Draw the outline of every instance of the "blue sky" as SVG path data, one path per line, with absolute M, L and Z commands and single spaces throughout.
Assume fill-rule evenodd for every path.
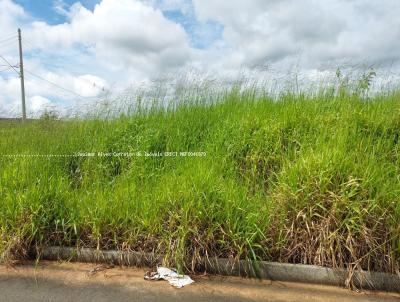
M 218 22 L 212 20 L 208 20 L 204 22 L 200 22 L 196 19 L 191 2 L 188 2 L 189 11 L 184 12 L 178 7 L 173 7 L 162 9 L 162 11 L 165 17 L 181 25 L 185 30 L 189 36 L 191 45 L 196 48 L 203 49 L 210 47 L 214 42 L 222 39 L 223 25 Z M 42 0 L 38 1 L 26 0 L 15 0 L 14 2 L 22 6 L 31 16 L 35 21 L 43 21 L 49 24 L 54 25 L 61 24 L 68 21 L 67 15 L 59 13 L 55 7 L 58 5 L 62 7 L 66 10 L 72 5 L 79 1 L 73 0 Z M 79 2 L 86 8 L 92 11 L 94 9 L 95 5 L 101 2 L 100 0 L 80 0 Z
M 162 78 L 178 79 L 180 75 L 190 72 L 223 80 L 232 78 L 245 72 L 257 80 L 280 78 L 295 67 L 305 82 L 317 82 L 333 76 L 337 67 L 366 65 L 375 67 L 379 75 L 400 74 L 400 0 L 323 0 L 288 0 L 282 1 L 260 0 L 80 0 L 80 4 L 72 0 L 0 0 L 0 55 L 15 65 L 18 61 L 18 53 L 16 35 L 17 28 L 22 28 L 26 70 L 31 71 L 26 76 L 27 107 L 34 115 L 47 106 L 66 107 L 79 105 L 97 98 L 105 91 L 117 94 L 128 87 L 135 87 Z M 14 71 L 0 69 L 0 115 L 11 115 L 20 113 L 19 80 Z
M 181 10 L 176 9 L 172 10 L 164 10 L 163 13 L 167 18 L 182 25 L 186 32 L 189 36 L 191 44 L 194 48 L 205 49 L 209 47 L 216 41 L 222 39 L 223 25 L 215 21 L 209 20 L 204 22 L 200 22 L 191 14 L 184 14 Z
M 14 2 L 20 5 L 26 9 L 31 14 L 34 19 L 38 20 L 42 20 L 50 24 L 56 24 L 66 22 L 66 17 L 60 14 L 56 13 L 54 8 L 56 1 L 52 0 L 38 0 L 34 1 L 30 0 L 15 0 Z M 85 7 L 92 10 L 96 4 L 100 2 L 99 0 L 80 0 L 79 2 Z M 67 7 L 71 5 L 78 1 L 72 0 L 63 0 Z

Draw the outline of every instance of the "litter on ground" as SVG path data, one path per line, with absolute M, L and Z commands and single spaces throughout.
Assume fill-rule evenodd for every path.
M 105 270 L 114 268 L 114 265 L 112 264 L 102 264 L 90 270 L 88 273 L 89 276 L 97 274 L 98 272 L 105 271 Z
M 163 267 L 157 267 L 157 271 L 155 272 L 146 272 L 144 278 L 146 280 L 154 281 L 155 280 L 164 280 L 168 281 L 171 285 L 177 288 L 181 288 L 194 282 L 190 277 L 186 275 L 182 275 L 178 274 L 176 270 Z

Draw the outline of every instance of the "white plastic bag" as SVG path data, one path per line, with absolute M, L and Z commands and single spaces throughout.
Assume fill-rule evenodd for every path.
M 185 275 L 181 275 L 177 273 L 175 269 L 171 269 L 164 267 L 157 267 L 157 272 L 148 272 L 146 273 L 144 278 L 147 280 L 160 280 L 162 279 L 167 281 L 173 286 L 177 288 L 181 288 L 194 282 L 189 276 Z

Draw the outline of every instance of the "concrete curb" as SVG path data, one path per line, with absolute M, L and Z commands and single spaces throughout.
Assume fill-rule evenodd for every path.
M 339 269 L 333 269 L 311 265 L 293 264 L 259 261 L 236 261 L 232 259 L 220 258 L 209 258 L 203 262 L 204 270 L 209 273 L 232 276 L 255 277 L 269 280 L 295 282 L 319 284 L 324 285 L 344 286 L 349 275 L 347 270 Z M 158 263 L 162 263 L 163 257 L 152 253 L 127 252 L 117 251 L 101 251 L 94 249 L 84 248 L 80 249 L 64 247 L 44 247 L 40 254 L 40 258 L 44 260 L 63 260 L 85 262 L 106 262 L 120 265 L 135 266 L 145 266 L 150 267 L 154 266 Z M 400 276 L 391 274 L 374 272 L 360 271 L 355 271 L 353 275 L 353 284 L 358 288 L 389 291 L 396 292 L 400 292 Z

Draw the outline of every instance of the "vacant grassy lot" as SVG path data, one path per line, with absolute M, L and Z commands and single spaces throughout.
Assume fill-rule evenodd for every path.
M 88 246 L 104 249 L 125 249 L 155 251 L 166 254 L 171 262 L 181 268 L 195 269 L 200 256 L 215 256 L 270 260 L 284 262 L 314 264 L 332 267 L 360 267 L 378 271 L 395 272 L 400 266 L 400 93 L 393 92 L 365 100 L 357 94 L 339 93 L 320 93 L 313 96 L 284 94 L 276 101 L 249 91 L 239 92 L 234 89 L 207 102 L 190 99 L 175 106 L 147 108 L 111 119 L 96 118 L 81 120 L 57 121 L 45 119 L 26 124 L 0 125 L 0 246 L 3 256 L 21 256 L 30 247 L 46 245 Z M 201 156 L 181 156 L 183 151 L 204 152 Z M 178 152 L 177 156 L 158 156 L 161 152 Z M 54 155 L 40 157 L 31 155 Z

